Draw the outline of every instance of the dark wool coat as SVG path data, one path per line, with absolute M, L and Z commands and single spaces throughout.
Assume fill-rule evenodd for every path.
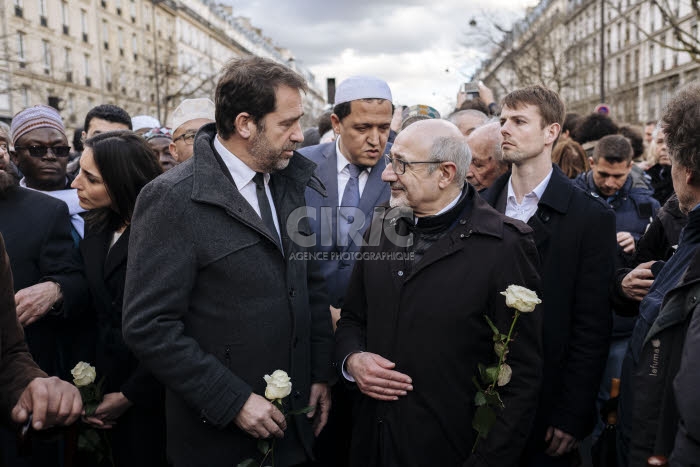
M 165 430 L 164 391 L 162 385 L 141 365 L 125 344 L 122 337 L 122 307 L 127 261 L 130 228 L 126 229 L 111 249 L 112 232 L 92 232 L 88 226 L 85 237 L 80 244 L 87 278 L 92 298 L 92 310 L 96 323 L 92 333 L 96 338 L 94 365 L 98 374 L 98 379 L 104 377 L 103 393 L 122 392 L 133 405 L 119 418 L 116 425 L 109 432 L 116 466 L 143 467 L 165 466 Z
M 517 335 L 507 359 L 514 372 L 511 383 L 499 389 L 506 407 L 486 440 L 481 441 L 475 454 L 471 453 L 476 434 L 471 425 L 475 409 L 474 398 L 476 390 L 471 378 L 478 373 L 477 364 L 496 364 L 491 331 L 483 315 L 488 315 L 500 330 L 507 333 L 513 316 L 500 292 L 513 283 L 535 290 L 539 289 L 538 260 L 531 229 L 522 223 L 505 217 L 490 208 L 470 186 L 466 206 L 449 232 L 427 249 L 421 259 L 405 274 L 406 265 L 403 258 L 364 257 L 356 262 L 336 335 L 338 363 L 353 352 L 366 351 L 378 354 L 396 363 L 396 370 L 412 377 L 414 389 L 397 401 L 383 402 L 362 395 L 356 410 L 352 442 L 351 465 L 358 467 L 388 467 L 481 465 L 514 466 L 527 440 L 536 407 L 542 368 L 542 311 L 538 309 L 519 318 L 516 328 Z M 380 245 L 363 247 L 363 255 L 402 253 L 406 251 L 388 239 L 379 219 L 373 223 L 370 234 L 382 228 Z
M 8 256 L 5 251 L 5 242 L 0 233 L 0 422 L 9 427 L 10 413 L 22 392 L 32 379 L 47 376 L 32 360 L 24 340 L 23 330 L 16 317 L 13 283 Z
M 696 249 L 689 262 L 688 268 L 678 284 L 665 295 L 661 309 L 645 338 L 634 373 L 631 375 L 633 392 L 625 394 L 633 396 L 633 405 L 628 457 L 630 466 L 643 465 L 647 458 L 653 455 L 670 456 L 677 432 L 681 433 L 678 456 L 671 465 L 685 466 L 696 465 L 700 451 L 697 446 L 697 411 L 693 402 L 698 396 L 698 375 L 690 370 L 696 365 L 697 318 L 695 314 L 700 294 L 700 255 Z M 681 396 L 680 400 L 676 400 L 677 395 Z M 690 342 L 685 341 L 690 336 Z
M 152 181 L 139 195 L 131 227 L 123 322 L 124 339 L 139 360 L 165 385 L 168 452 L 176 466 L 228 467 L 258 454 L 257 441 L 235 426 L 234 419 L 252 392 L 262 395 L 266 386 L 263 376 L 281 368 L 291 376 L 294 390 L 288 400 L 294 410 L 308 405 L 311 384 L 335 379 L 331 364 L 333 341 L 328 302 L 320 275 L 304 257 L 305 249 L 290 240 L 286 224 L 293 210 L 304 206 L 304 190 L 308 184 L 324 190 L 312 175 L 316 165 L 296 153 L 285 170 L 272 174 L 270 186 L 282 233 L 284 256 L 259 217 L 238 191 L 225 164 L 213 148 L 214 123 L 201 128 L 194 143 L 194 157 Z M 275 444 L 275 465 L 280 467 L 304 461 L 311 452 L 313 437 L 310 422 L 302 414 L 289 421 L 285 438 Z M 309 224 L 304 217 L 298 223 L 299 231 L 310 235 Z
M 81 262 L 71 234 L 71 224 L 66 203 L 34 190 L 18 187 L 7 193 L 6 198 L 0 200 L 0 232 L 4 236 L 13 274 L 15 290 L 17 291 L 44 281 L 53 281 L 60 284 L 63 297 L 62 305 L 50 310 L 39 320 L 25 328 L 26 339 L 33 357 L 39 366 L 50 375 L 70 379 L 69 371 L 75 363 L 71 341 L 82 329 L 79 324 L 86 307 L 89 296 Z
M 535 450 L 542 450 L 545 430 L 549 426 L 557 427 L 579 439 L 585 438 L 591 431 L 597 419 L 595 403 L 609 348 L 612 316 L 607 294 L 613 277 L 616 252 L 615 213 L 604 202 L 575 187 L 557 166 L 553 166 L 552 176 L 538 204 L 538 210 L 527 223 L 532 227 L 542 266 L 540 270 L 542 279 L 544 320 L 544 378 L 531 446 Z M 500 212 L 505 212 L 509 172 L 498 179 L 483 197 Z

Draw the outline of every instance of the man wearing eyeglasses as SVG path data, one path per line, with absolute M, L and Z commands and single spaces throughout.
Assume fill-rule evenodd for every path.
M 173 111 L 171 127 L 173 130 L 173 139 L 169 147 L 170 153 L 179 164 L 191 158 L 194 152 L 194 141 L 196 133 L 202 126 L 215 121 L 215 105 L 210 99 L 204 98 L 199 98 L 195 99 L 186 99 Z
M 362 395 L 355 406 L 350 466 L 360 467 L 483 466 L 514 466 L 524 446 L 536 405 L 542 367 L 542 314 L 540 310 L 521 315 L 517 323 L 517 339 L 510 345 L 508 356 L 513 378 L 498 390 L 505 407 L 485 439 L 481 439 L 472 454 L 477 434 L 473 427 L 476 388 L 471 379 L 478 374 L 477 364 L 490 365 L 497 363 L 491 331 L 484 314 L 503 332 L 510 327 L 513 315 L 500 293 L 512 284 L 538 290 L 538 256 L 531 228 L 492 209 L 465 180 L 472 155 L 460 130 L 449 121 L 432 119 L 415 122 L 398 134 L 381 178 L 391 186 L 391 209 L 383 219 L 374 219 L 368 238 L 379 238 L 362 249 L 351 278 L 336 334 L 336 358 L 346 380 L 355 382 Z

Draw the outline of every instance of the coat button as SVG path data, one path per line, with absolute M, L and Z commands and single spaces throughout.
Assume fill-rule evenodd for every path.
M 697 300 L 696 296 L 693 296 L 690 301 L 691 301 L 692 304 L 695 304 Z
M 293 395 L 294 398 L 297 399 L 301 397 L 301 395 L 300 390 L 299 392 L 298 390 L 294 392 Z
M 467 222 L 467 220 L 465 219 L 460 219 L 459 224 L 461 225 L 465 225 Z
M 295 298 L 296 296 L 296 292 L 294 288 L 291 288 L 289 291 L 289 295 L 291 298 Z
M 400 269 L 397 273 L 398 276 L 401 277 L 404 275 L 404 272 L 401 270 Z

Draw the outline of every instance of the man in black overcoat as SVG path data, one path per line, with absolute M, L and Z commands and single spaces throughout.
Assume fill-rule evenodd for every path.
M 501 176 L 484 195 L 485 199 L 500 212 L 525 222 L 532 227 L 541 262 L 544 320 L 544 376 L 535 423 L 522 464 L 536 466 L 569 466 L 579 441 L 590 433 L 596 420 L 595 404 L 599 383 L 606 361 L 610 338 L 612 318 L 608 298 L 616 254 L 615 214 L 602 200 L 577 188 L 551 160 L 552 147 L 558 137 L 564 116 L 564 105 L 556 93 L 540 85 L 514 91 L 505 97 L 500 118 L 504 159 L 512 164 L 512 172 Z
M 498 363 L 487 315 L 504 334 L 510 327 L 514 311 L 507 307 L 502 292 L 511 284 L 538 290 L 539 284 L 537 253 L 530 228 L 493 210 L 465 180 L 471 157 L 468 147 L 456 125 L 443 120 L 426 120 L 412 124 L 398 135 L 382 177 L 391 187 L 391 210 L 373 223 L 354 269 L 336 334 L 338 364 L 342 366 L 344 380 L 355 382 L 362 395 L 356 405 L 350 464 L 355 467 L 391 467 L 516 465 L 529 433 L 536 407 L 542 368 L 541 311 L 520 315 L 507 361 L 512 369 L 512 380 L 498 389 L 505 405 L 488 435 L 471 453 L 477 433 L 472 427 L 476 389 L 471 379 L 478 374 L 478 364 L 490 365 Z
M 257 439 L 275 437 L 274 464 L 279 467 L 301 464 L 311 458 L 313 436 L 324 426 L 330 406 L 329 383 L 335 378 L 331 363 L 333 344 L 330 314 L 321 276 L 305 258 L 306 249 L 290 238 L 290 232 L 310 235 L 303 192 L 308 185 L 324 192 L 323 185 L 312 175 L 316 165 L 293 151 L 303 138 L 299 121 L 303 115 L 302 92 L 307 88 L 304 79 L 289 68 L 255 56 L 231 62 L 224 69 L 216 91 L 216 123 L 202 127 L 195 138 L 194 156 L 151 182 L 139 195 L 132 221 L 124 301 L 123 331 L 125 341 L 139 359 L 166 388 L 167 451 L 175 466 L 231 467 L 249 458 L 260 458 Z M 277 370 L 284 370 L 291 378 L 291 394 L 283 399 L 287 411 L 313 406 L 313 413 L 286 417 L 265 396 L 265 376 Z

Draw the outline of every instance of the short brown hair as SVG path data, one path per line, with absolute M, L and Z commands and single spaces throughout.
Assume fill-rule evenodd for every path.
M 504 97 L 501 104 L 502 107 L 506 106 L 513 109 L 516 109 L 524 105 L 532 105 L 538 108 L 540 114 L 542 119 L 542 128 L 548 125 L 555 123 L 562 125 L 564 120 L 565 112 L 565 107 L 558 94 L 554 91 L 541 85 L 533 85 L 513 91 Z
M 215 95 L 215 118 L 218 135 L 227 140 L 234 131 L 236 117 L 243 112 L 250 114 L 257 125 L 269 113 L 276 110 L 276 92 L 278 87 L 286 86 L 306 92 L 308 88 L 305 79 L 299 74 L 287 67 L 269 59 L 253 56 L 231 60 L 222 71 L 222 75 L 218 82 Z
M 580 144 L 570 139 L 564 139 L 557 143 L 552 152 L 552 162 L 559 166 L 569 179 L 575 178 L 580 174 L 589 170 L 588 159 L 584 150 Z
M 700 85 L 695 83 L 687 86 L 677 93 L 669 103 L 664 112 L 661 122 L 661 127 L 666 137 L 666 144 L 673 163 L 678 163 L 685 168 L 692 170 L 696 174 L 700 174 Z
M 630 143 L 623 135 L 607 135 L 600 139 L 596 144 L 593 152 L 592 159 L 597 163 L 601 157 L 610 163 L 631 162 L 633 155 L 633 151 Z

